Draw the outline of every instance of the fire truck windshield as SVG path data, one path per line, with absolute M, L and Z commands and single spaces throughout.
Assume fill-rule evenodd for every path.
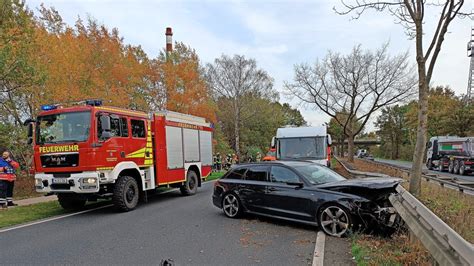
M 279 139 L 279 151 L 278 151 L 280 159 L 313 159 L 318 160 L 326 158 L 326 137 L 303 137 L 301 138 L 283 138 Z
M 90 112 L 69 112 L 63 113 L 41 116 L 38 116 L 36 130 L 36 142 L 39 144 L 51 144 L 55 143 L 78 142 L 86 141 L 89 137 L 90 131 Z

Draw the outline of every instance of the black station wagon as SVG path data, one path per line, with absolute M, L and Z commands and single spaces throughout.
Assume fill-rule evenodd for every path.
M 222 178 L 215 182 L 213 197 L 212 195 L 214 205 L 222 209 L 226 217 L 235 218 L 245 212 L 317 225 L 328 235 L 339 237 L 356 228 L 373 231 L 382 230 L 386 232 L 398 226 L 400 218 L 388 200 L 389 195 L 396 192 L 395 187 L 403 180 L 396 178 L 379 178 L 347 179 L 326 167 L 312 162 L 294 161 L 276 161 L 268 162 L 238 165 L 229 170 Z

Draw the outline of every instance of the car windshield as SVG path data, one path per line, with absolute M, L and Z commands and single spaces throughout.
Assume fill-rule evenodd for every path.
M 318 160 L 326 158 L 326 137 L 322 136 L 320 137 L 313 137 L 295 138 L 279 139 L 279 156 L 281 160 L 290 159 L 314 159 Z
M 71 112 L 67 113 L 63 113 L 41 116 L 38 117 L 37 122 L 37 144 L 47 144 L 71 142 L 80 142 L 85 141 L 89 138 L 90 128 L 90 112 Z
M 347 179 L 329 169 L 323 166 L 315 164 L 310 164 L 306 164 L 294 165 L 293 168 L 297 170 L 301 174 L 312 184 L 317 185 L 315 184 L 320 184 L 341 181 Z

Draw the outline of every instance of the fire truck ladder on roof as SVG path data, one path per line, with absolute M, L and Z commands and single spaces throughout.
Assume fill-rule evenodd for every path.
M 471 94 L 474 89 L 473 90 L 474 84 L 473 80 L 474 78 L 474 28 L 471 28 L 471 40 L 468 42 L 467 47 L 468 57 L 470 57 L 470 64 L 469 75 L 467 92 L 466 97 L 469 101 L 470 100 L 472 95 Z

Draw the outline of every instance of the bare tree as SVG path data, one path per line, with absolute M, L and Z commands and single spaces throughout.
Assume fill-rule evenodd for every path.
M 210 87 L 216 98 L 223 97 L 231 101 L 232 107 L 232 112 L 231 116 L 234 122 L 234 148 L 240 159 L 240 127 L 242 123 L 242 108 L 246 105 L 243 101 L 244 96 L 251 94 L 263 97 L 274 97 L 273 84 L 273 80 L 266 71 L 257 68 L 256 60 L 252 59 L 247 59 L 241 55 L 234 55 L 232 58 L 223 54 L 220 58 L 215 59 L 214 64 L 207 64 L 207 79 Z
M 418 196 L 421 192 L 421 175 L 425 148 L 427 137 L 427 130 L 428 98 L 429 86 L 434 68 L 450 23 L 457 17 L 462 17 L 472 15 L 461 12 L 465 0 L 428 1 L 424 0 L 355 0 L 349 3 L 342 0 L 343 10 L 334 10 L 339 14 L 345 15 L 350 13 L 355 15 L 354 18 L 358 18 L 367 10 L 386 11 L 396 18 L 396 22 L 402 25 L 409 36 L 415 39 L 416 47 L 416 58 L 418 69 L 418 121 L 417 138 L 411 175 L 410 186 L 409 191 Z M 435 17 L 437 22 L 433 34 L 428 37 L 429 42 L 428 50 L 423 47 L 424 39 L 427 35 L 427 31 L 424 29 L 427 15 L 431 17 Z M 427 8 L 432 8 L 433 13 L 427 13 Z
M 286 83 L 286 88 L 290 94 L 306 104 L 315 104 L 317 108 L 333 118 L 335 122 L 341 126 L 344 134 L 348 140 L 348 151 L 349 161 L 353 161 L 354 151 L 354 137 L 361 132 L 373 113 L 383 107 L 406 99 L 411 96 L 416 83 L 410 67 L 407 53 L 394 56 L 387 55 L 388 44 L 384 44 L 381 48 L 374 52 L 362 50 L 360 45 L 354 47 L 351 53 L 347 55 L 330 52 L 322 61 L 317 61 L 313 67 L 306 64 L 296 65 L 294 83 Z

